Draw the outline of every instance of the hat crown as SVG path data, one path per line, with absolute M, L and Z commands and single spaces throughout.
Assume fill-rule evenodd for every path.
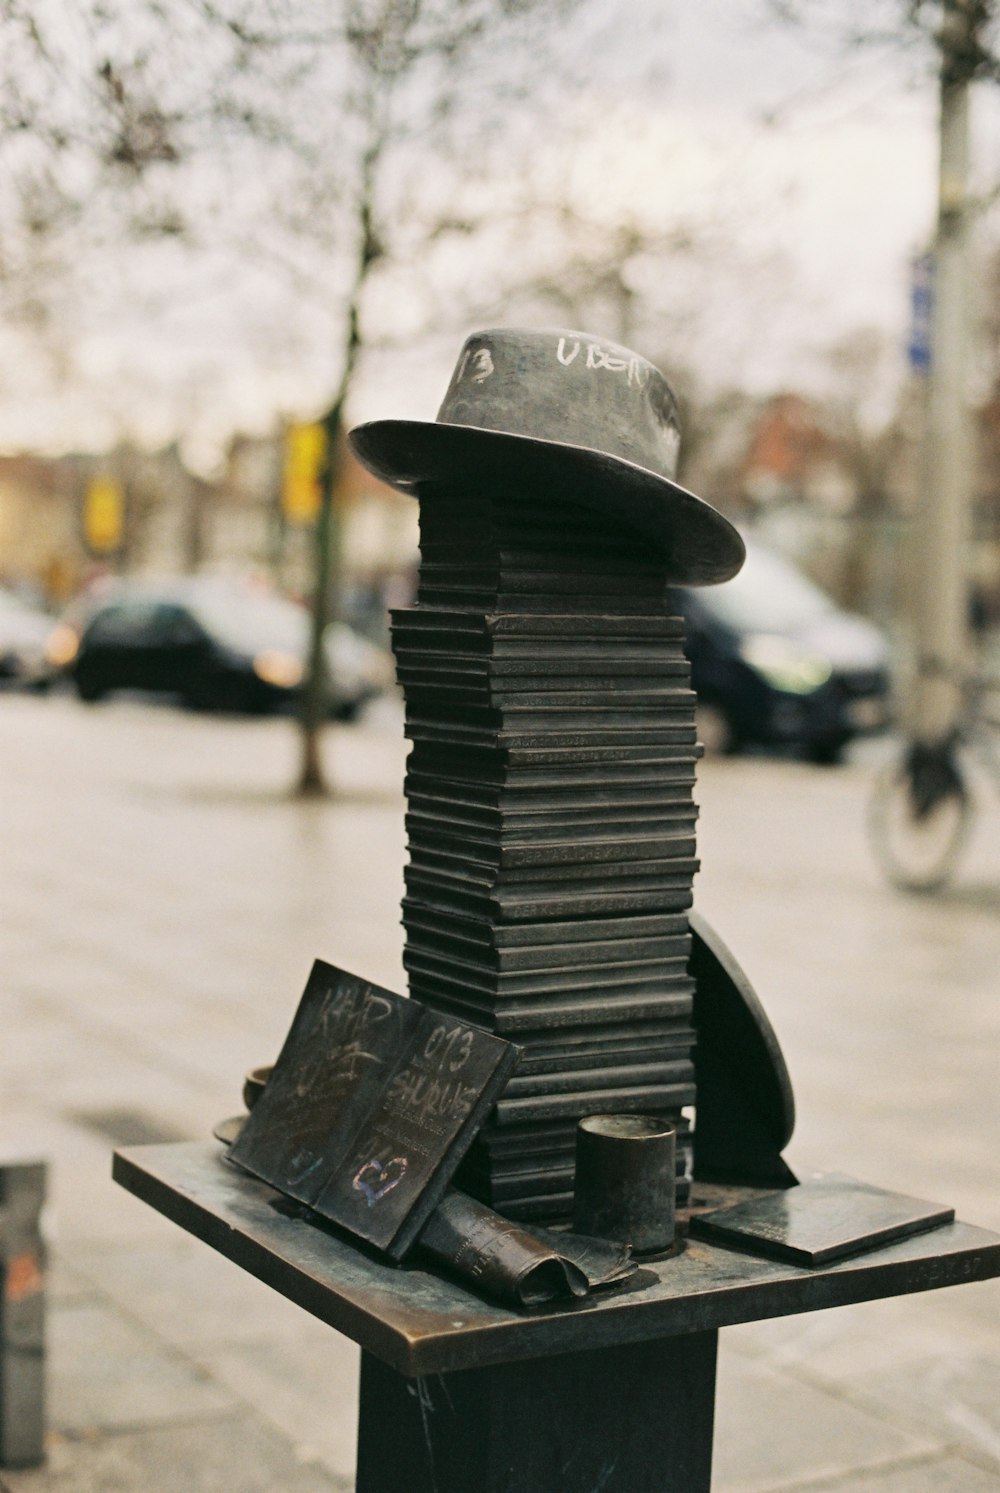
M 437 422 L 494 431 L 592 450 L 633 464 L 674 481 L 681 439 L 676 397 L 662 373 L 646 359 L 624 347 L 589 334 L 561 329 L 507 329 L 479 331 L 467 337 L 437 417 Z
M 422 499 L 437 491 L 461 492 L 472 502 L 515 494 L 544 506 L 559 503 L 598 513 L 644 537 L 663 560 L 672 584 L 701 586 L 726 580 L 738 571 L 746 554 L 742 539 L 724 515 L 675 482 L 680 436 L 676 399 L 668 382 L 656 367 L 630 349 L 579 331 L 504 328 L 475 332 L 466 339 L 436 421 L 381 420 L 357 427 L 349 436 L 356 455 L 377 477 Z

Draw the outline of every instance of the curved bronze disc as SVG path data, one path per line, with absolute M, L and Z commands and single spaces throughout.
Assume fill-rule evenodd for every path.
M 689 970 L 696 985 L 694 999 L 696 1104 L 695 1175 L 706 1179 L 783 1184 L 792 1176 L 779 1155 L 794 1133 L 795 1109 L 791 1083 L 780 1045 L 756 992 L 733 954 L 706 919 L 693 912 L 690 916 L 692 947 Z

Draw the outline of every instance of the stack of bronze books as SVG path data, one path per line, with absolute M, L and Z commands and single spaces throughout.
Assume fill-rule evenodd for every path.
M 406 781 L 409 852 L 403 913 L 410 991 L 423 1002 L 506 1037 L 523 1047 L 521 1062 L 458 1173 L 459 1185 L 514 1218 L 556 1222 L 571 1216 L 576 1121 L 587 1113 L 634 1112 L 670 1117 L 679 1127 L 678 1201 L 686 1201 L 689 1150 L 684 1109 L 694 1103 L 688 921 L 695 859 L 694 769 L 699 750 L 681 620 L 668 614 L 667 570 L 660 552 L 607 517 L 561 499 L 473 496 L 431 488 L 421 493 L 421 567 L 416 605 L 393 612 L 393 644 L 412 746 Z

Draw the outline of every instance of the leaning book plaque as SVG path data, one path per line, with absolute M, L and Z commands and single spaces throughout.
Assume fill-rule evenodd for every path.
M 519 1050 L 502 1040 L 317 960 L 271 1077 L 228 1154 L 230 1160 L 397 1261 L 405 1255 L 443 1195 L 454 1170 L 515 1065 Z

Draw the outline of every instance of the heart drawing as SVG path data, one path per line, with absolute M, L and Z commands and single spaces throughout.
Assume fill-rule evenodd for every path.
M 385 1163 L 378 1159 L 370 1160 L 360 1168 L 353 1180 L 353 1187 L 364 1195 L 370 1209 L 400 1183 L 406 1172 L 408 1165 L 407 1157 L 395 1156 Z

